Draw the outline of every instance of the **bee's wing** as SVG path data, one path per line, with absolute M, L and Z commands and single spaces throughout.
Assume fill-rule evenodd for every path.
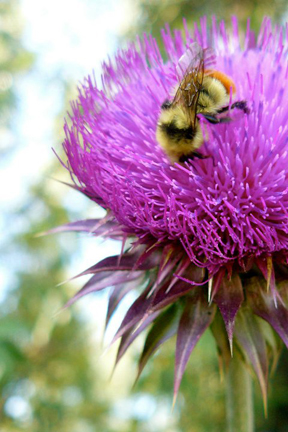
M 205 69 L 210 69 L 215 65 L 216 59 L 215 51 L 211 48 L 204 48 L 206 49 L 201 48 L 197 42 L 193 42 L 195 43 L 191 43 L 184 53 L 180 58 L 177 64 L 176 69 L 177 75 L 180 82 L 186 74 L 189 68 L 193 67 L 193 63 L 197 63 L 197 62 L 201 57 L 203 60 Z
M 196 43 L 192 43 L 179 60 L 176 69 L 180 84 L 175 94 L 172 104 L 181 104 L 183 108 L 187 110 L 187 113 L 191 119 L 191 124 L 195 126 L 196 116 L 196 108 L 199 96 L 199 91 L 202 85 L 204 73 L 204 69 L 211 68 L 215 61 L 215 55 L 212 49 L 203 49 Z

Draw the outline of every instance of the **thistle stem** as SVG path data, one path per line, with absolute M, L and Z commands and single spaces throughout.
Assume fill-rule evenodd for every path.
M 236 354 L 230 363 L 227 376 L 226 391 L 226 403 L 228 432 L 254 432 L 254 427 L 253 400 L 252 379 L 245 365 L 241 359 L 240 356 Z

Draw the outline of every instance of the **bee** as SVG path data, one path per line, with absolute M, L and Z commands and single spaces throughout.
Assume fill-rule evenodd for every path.
M 236 87 L 232 78 L 217 70 L 213 69 L 215 61 L 215 55 L 212 49 L 203 49 L 196 43 L 192 43 L 180 59 L 176 68 L 180 83 L 176 91 L 172 101 L 166 100 L 162 105 L 160 114 L 157 125 L 156 138 L 158 142 L 172 162 L 184 162 L 195 157 L 202 158 L 207 157 L 197 151 L 202 145 L 204 141 L 204 137 L 199 120 L 199 115 L 202 115 L 209 123 L 216 124 L 227 122 L 233 120 L 227 115 L 229 111 L 237 108 L 248 114 L 249 112 L 246 101 L 239 101 L 235 102 L 229 106 L 231 92 L 233 97 L 236 93 Z

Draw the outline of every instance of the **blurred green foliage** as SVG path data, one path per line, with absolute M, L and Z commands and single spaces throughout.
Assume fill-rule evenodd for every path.
M 196 348 L 184 377 L 175 410 L 171 413 L 175 340 L 168 342 L 161 352 L 148 364 L 135 388 L 131 389 L 136 370 L 137 355 L 140 351 L 139 343 L 128 352 L 129 362 L 120 367 L 121 385 L 117 387 L 114 378 L 111 383 L 98 360 L 101 353 L 100 342 L 92 341 L 90 332 L 77 307 L 73 307 L 53 316 L 65 303 L 72 294 L 66 286 L 57 287 L 58 283 L 67 278 L 66 269 L 78 247 L 77 234 L 66 237 L 56 236 L 36 238 L 34 234 L 66 222 L 70 217 L 63 205 L 63 196 L 51 189 L 47 176 L 57 177 L 59 166 L 57 160 L 43 176 L 43 182 L 31 188 L 28 199 L 11 218 L 6 217 L 6 224 L 20 224 L 21 229 L 7 237 L 2 246 L 1 261 L 13 271 L 5 294 L 2 300 L 0 316 L 0 432 L 28 430 L 32 432 L 91 432 L 95 431 L 108 432 L 149 432 L 223 432 L 225 427 L 225 412 L 224 385 L 219 374 L 215 344 L 209 332 L 205 333 Z M 138 2 L 139 19 L 129 33 L 130 38 L 145 31 L 152 32 L 159 40 L 159 28 L 168 22 L 174 27 L 180 27 L 184 15 L 190 23 L 204 14 L 210 15 L 215 12 L 227 21 L 232 13 L 239 17 L 241 29 L 245 24 L 247 16 L 251 15 L 251 27 L 258 30 L 263 14 L 271 14 L 275 20 L 280 20 L 287 7 L 284 1 L 202 1 L 150 1 Z M 25 50 L 21 41 L 23 24 L 19 12 L 19 4 L 17 0 L 0 1 L 0 134 L 12 128 L 11 120 L 17 107 L 17 95 L 12 84 L 16 79 L 33 68 L 34 55 Z M 288 381 L 287 377 L 288 357 L 285 351 L 272 382 L 269 401 L 269 418 L 265 420 L 259 389 L 256 385 L 256 416 L 258 424 L 258 431 L 283 432 L 288 430 L 287 407 Z M 55 131 L 59 133 L 63 118 L 62 111 L 55 120 Z M 65 101 L 69 100 L 69 89 L 72 84 L 65 82 Z
M 16 273 L 16 279 L 8 295 L 1 308 L 0 321 L 0 381 L 2 397 L 1 406 L 2 410 L 1 431 L 28 430 L 32 432 L 61 430 L 66 431 L 93 430 L 95 424 L 105 431 L 104 421 L 108 406 L 101 399 L 100 381 L 91 363 L 88 331 L 71 310 L 62 311 L 59 315 L 53 316 L 67 301 L 69 297 L 67 291 L 56 286 L 60 280 L 65 279 L 64 270 L 70 256 L 60 246 L 57 237 L 35 238 L 33 233 L 47 229 L 54 223 L 59 224 L 68 218 L 60 202 L 48 195 L 44 185 L 32 190 L 25 208 L 19 208 L 19 213 L 34 230 L 14 237 L 12 246 L 7 245 L 7 252 L 16 259 L 25 263 L 24 268 Z M 41 205 L 44 218 L 36 224 L 34 218 L 35 210 L 38 214 Z M 71 246 L 77 248 L 77 243 L 73 242 Z
M 254 31 L 258 32 L 264 16 L 270 16 L 274 23 L 280 23 L 287 12 L 287 2 L 284 0 L 276 0 L 272 1 L 266 0 L 203 0 L 200 2 L 197 0 L 165 0 L 161 1 L 155 0 L 137 0 L 139 7 L 138 19 L 135 20 L 134 25 L 130 30 L 130 35 L 146 33 L 152 33 L 155 38 L 159 40 L 159 31 L 167 22 L 172 28 L 182 28 L 182 21 L 184 17 L 189 25 L 193 26 L 195 22 L 199 22 L 200 17 L 207 16 L 208 23 L 213 15 L 219 20 L 223 20 L 229 25 L 232 14 L 237 16 L 240 29 L 245 30 L 247 23 L 249 17 L 251 27 Z
M 17 0 L 0 1 L 0 154 L 8 150 L 14 144 L 8 139 L 9 133 L 9 129 L 12 125 L 11 124 L 16 107 L 16 103 L 17 95 L 14 90 L 14 85 L 20 75 L 28 71 L 33 62 L 34 56 L 33 54 L 24 49 L 21 39 L 21 34 L 22 28 L 21 17 L 19 13 L 19 4 Z

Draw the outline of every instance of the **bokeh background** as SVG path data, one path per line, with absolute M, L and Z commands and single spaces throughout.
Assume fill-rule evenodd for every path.
M 137 358 L 144 340 L 137 340 L 111 377 L 116 347 L 104 351 L 126 308 L 119 309 L 103 340 L 103 333 L 108 291 L 82 299 L 70 308 L 60 312 L 60 308 L 83 285 L 84 279 L 58 285 L 104 257 L 119 252 L 119 243 L 111 241 L 104 243 L 92 237 L 73 233 L 39 238 L 36 234 L 68 221 L 101 216 L 103 211 L 76 192 L 55 180 L 70 181 L 54 154 L 52 147 L 61 155 L 62 127 L 70 100 L 76 97 L 78 83 L 93 70 L 99 79 L 101 71 L 101 62 L 140 33 L 152 33 L 159 42 L 160 28 L 169 23 L 172 28 L 180 27 L 184 16 L 190 25 L 201 16 L 214 14 L 228 23 L 232 13 L 238 17 L 241 31 L 245 32 L 247 17 L 251 19 L 251 29 L 258 30 L 264 15 L 270 15 L 275 23 L 285 24 L 288 10 L 287 0 L 264 1 L 236 0 L 199 1 L 109 0 L 0 0 L 0 255 L 0 432 L 28 431 L 33 432 L 122 432 L 207 432 L 223 432 L 225 428 L 224 385 L 219 374 L 215 344 L 209 332 L 202 338 L 189 362 L 175 409 L 171 413 L 173 384 L 174 340 L 168 343 L 147 367 L 137 385 L 133 388 Z M 283 351 L 276 374 L 272 378 L 269 393 L 269 417 L 265 421 L 259 387 L 254 385 L 257 422 L 257 432 L 288 432 L 288 355 Z M 134 300 L 131 294 L 126 302 L 126 307 Z

